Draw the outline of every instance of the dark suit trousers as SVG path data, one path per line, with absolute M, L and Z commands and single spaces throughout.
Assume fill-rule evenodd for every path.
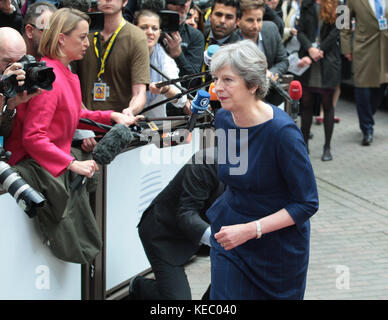
M 372 133 L 373 135 L 373 129 L 374 121 L 373 116 L 377 110 L 378 107 L 381 102 L 384 92 L 386 84 L 378 88 L 363 88 L 355 87 L 354 90 L 355 99 L 359 121 L 359 125 L 361 130 L 363 134 Z
M 191 291 L 185 271 L 184 266 L 175 266 L 166 262 L 154 255 L 151 251 L 144 248 L 153 270 L 156 280 L 147 278 L 141 277 L 136 281 L 136 298 L 143 300 L 191 300 Z

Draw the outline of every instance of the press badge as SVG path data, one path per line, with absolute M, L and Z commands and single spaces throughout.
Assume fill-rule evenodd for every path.
M 106 101 L 106 100 L 109 96 L 109 86 L 105 83 L 97 82 L 99 83 L 94 83 L 93 94 L 94 101 Z
M 379 25 L 379 29 L 382 30 L 387 30 L 388 28 L 387 24 L 387 20 L 385 17 L 383 18 L 378 19 Z

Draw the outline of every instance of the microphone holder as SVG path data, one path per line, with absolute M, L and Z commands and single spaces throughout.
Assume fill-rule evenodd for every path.
M 157 83 L 155 87 L 160 88 L 167 85 L 174 84 L 177 82 L 179 82 L 191 80 L 196 78 L 201 77 L 208 74 L 210 72 L 208 71 L 204 71 L 206 72 L 202 72 L 190 75 L 186 75 L 179 78 L 169 80 L 162 82 Z
M 163 77 L 168 80 L 170 80 L 170 78 L 161 71 L 155 66 L 151 63 L 150 62 L 150 67 L 153 69 Z M 183 92 L 184 91 L 186 90 L 183 87 L 176 83 L 174 83 L 172 84 Z M 195 98 L 190 94 L 188 94 L 188 97 L 192 100 Z
M 212 81 L 208 81 L 210 82 L 202 83 L 202 84 L 198 86 L 187 90 L 188 91 L 183 91 L 172 97 L 161 101 L 144 108 L 142 112 L 145 112 L 154 109 L 154 108 L 169 102 L 173 100 L 181 98 L 182 96 L 198 90 L 211 84 Z M 209 110 L 208 112 L 214 117 L 214 116 Z

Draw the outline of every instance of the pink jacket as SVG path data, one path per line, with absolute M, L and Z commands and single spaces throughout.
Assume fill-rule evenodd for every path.
M 32 157 L 44 168 L 48 171 L 55 177 L 62 175 L 70 163 L 74 159 L 70 154 L 72 139 L 76 128 L 85 128 L 90 129 L 90 126 L 79 124 L 79 118 L 88 118 L 106 124 L 111 124 L 111 120 L 110 116 L 113 111 L 92 111 L 81 108 L 81 96 L 80 83 L 77 75 L 74 74 L 59 61 L 45 57 L 41 60 L 46 62 L 47 66 L 53 67 L 56 78 L 51 91 L 45 91 L 41 94 L 33 98 L 27 103 L 18 106 L 13 129 L 11 135 L 6 139 L 5 149 L 12 152 L 12 156 L 9 162 L 10 165 L 14 165 L 24 159 Z

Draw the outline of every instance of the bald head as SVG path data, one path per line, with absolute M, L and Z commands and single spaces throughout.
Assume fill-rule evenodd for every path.
M 26 54 L 26 45 L 24 40 L 20 33 L 16 30 L 12 28 L 6 27 L 2 27 L 0 30 L 0 73 L 2 73 L 5 69 L 8 64 L 16 62 L 22 57 Z

